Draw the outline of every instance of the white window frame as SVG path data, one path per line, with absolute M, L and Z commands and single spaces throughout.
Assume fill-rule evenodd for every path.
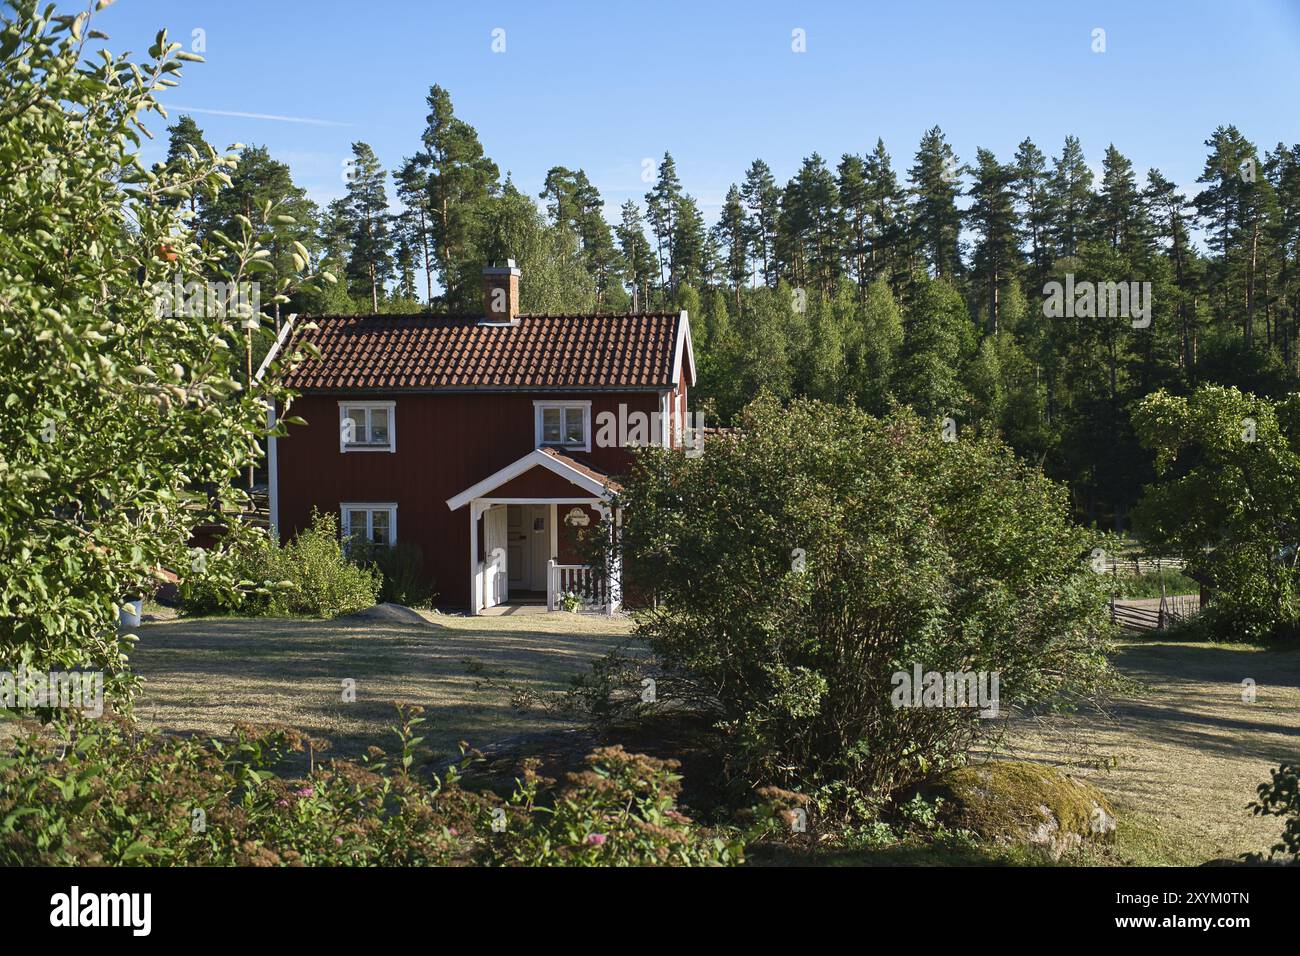
M 339 410 L 339 444 L 341 453 L 362 452 L 381 452 L 396 453 L 396 428 L 395 401 L 370 401 L 340 400 L 338 404 Z M 345 443 L 344 438 L 344 424 L 349 409 L 360 409 L 366 411 L 366 423 L 367 435 L 370 431 L 370 415 L 373 410 L 384 409 L 388 414 L 388 426 L 389 438 L 386 444 L 360 443 Z
M 387 511 L 389 520 L 389 534 L 388 547 L 393 547 L 397 540 L 397 502 L 340 502 L 340 533 L 345 542 L 351 539 L 355 531 L 351 528 L 349 514 L 353 510 L 366 510 L 367 516 L 364 537 L 367 542 L 372 542 L 373 520 L 373 513 L 379 511 Z
M 544 400 L 534 400 L 535 428 L 535 448 L 549 447 L 559 450 L 569 450 L 589 452 L 591 448 L 592 416 L 590 400 L 572 400 L 566 401 Z M 543 423 L 544 411 L 548 409 L 561 409 L 561 433 L 564 434 L 564 409 L 581 408 L 583 412 L 583 441 L 579 443 L 548 443 L 543 440 Z

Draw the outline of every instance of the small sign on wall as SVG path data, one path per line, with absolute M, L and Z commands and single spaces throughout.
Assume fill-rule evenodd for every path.
M 590 517 L 584 509 L 577 507 L 573 507 L 566 515 L 564 520 L 567 525 L 575 527 L 587 527 L 590 521 Z

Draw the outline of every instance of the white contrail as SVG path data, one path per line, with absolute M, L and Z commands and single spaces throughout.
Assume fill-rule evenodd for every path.
M 192 113 L 221 116 L 275 121 L 324 126 L 349 126 L 354 124 L 321 119 L 229 110 L 199 108 L 182 106 L 168 106 L 169 112 L 176 113 Z

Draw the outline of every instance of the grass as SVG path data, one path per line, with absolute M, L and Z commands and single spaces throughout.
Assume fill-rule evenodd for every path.
M 287 724 L 331 741 L 333 753 L 353 757 L 372 745 L 392 746 L 393 701 L 411 702 L 426 707 L 425 744 L 438 756 L 454 755 L 461 739 L 477 747 L 511 734 L 563 727 L 564 722 L 533 711 L 521 716 L 509 704 L 514 687 L 556 691 L 566 686 L 569 675 L 585 670 L 589 661 L 625 641 L 629 627 L 624 621 L 589 615 L 561 614 L 474 618 L 417 612 L 423 620 L 390 619 L 375 611 L 332 620 L 208 618 L 180 619 L 143 624 L 132 663 L 145 685 L 135 710 L 144 725 L 169 732 L 225 735 L 236 722 Z M 355 681 L 355 703 L 343 701 L 344 680 Z
M 333 741 L 335 752 L 352 756 L 371 744 L 391 744 L 392 700 L 408 701 L 426 706 L 426 744 L 442 755 L 454 755 L 461 738 L 476 746 L 572 725 L 534 709 L 518 714 L 509 703 L 515 689 L 557 690 L 601 654 L 628 641 L 629 622 L 592 615 L 554 614 L 470 618 L 422 612 L 412 621 L 368 613 L 332 621 L 218 618 L 161 621 L 143 625 L 133 663 L 145 681 L 137 713 L 145 724 L 173 732 L 222 735 L 237 721 L 286 723 Z M 1225 644 L 1175 642 L 1159 637 L 1125 642 L 1117 650 L 1116 665 L 1142 688 L 1138 695 L 1116 703 L 1108 712 L 1014 722 L 1001 757 L 1048 762 L 1097 785 L 1116 804 L 1120 822 L 1115 845 L 1068 856 L 1063 862 L 1078 865 L 1189 865 L 1266 849 L 1278 838 L 1280 820 L 1252 815 L 1246 807 L 1273 766 L 1300 759 L 1300 649 L 1272 650 Z M 979 846 L 956 840 L 822 851 L 797 860 L 835 865 L 981 864 L 1032 865 L 1050 861 L 1029 848 Z M 356 703 L 342 702 L 341 681 L 356 681 Z M 1256 680 L 1256 701 L 1242 701 L 1242 679 Z M 782 862 L 777 848 L 766 862 Z
M 1136 599 L 1159 598 L 1163 581 L 1164 595 L 1199 594 L 1199 583 L 1178 571 L 1162 571 L 1131 575 L 1120 574 L 1114 576 L 1113 584 L 1120 599 Z
M 1051 762 L 1099 786 L 1112 800 L 1121 814 L 1114 862 L 1140 865 L 1191 864 L 1265 850 L 1277 839 L 1282 823 L 1276 818 L 1253 816 L 1246 807 L 1274 765 L 1300 759 L 1300 649 L 1270 649 L 1210 643 L 1177 643 L 1157 638 L 1122 643 L 1115 660 L 1120 669 L 1142 685 L 1142 695 L 1116 703 L 1108 714 L 1089 713 L 1047 720 L 1024 721 L 1014 727 L 1007 756 Z M 1257 682 L 1254 703 L 1243 701 L 1243 679 Z

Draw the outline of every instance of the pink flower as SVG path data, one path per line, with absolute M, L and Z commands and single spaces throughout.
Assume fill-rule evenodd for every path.
M 334 842 L 338 845 L 342 845 L 344 841 L 341 836 L 334 836 Z
M 277 802 L 277 806 L 282 807 L 288 807 L 288 801 L 284 799 L 279 799 Z
M 591 846 L 602 846 L 606 841 L 606 834 L 592 833 L 586 839 L 586 843 Z
M 305 786 L 294 792 L 298 797 L 312 797 L 314 793 L 313 787 Z

